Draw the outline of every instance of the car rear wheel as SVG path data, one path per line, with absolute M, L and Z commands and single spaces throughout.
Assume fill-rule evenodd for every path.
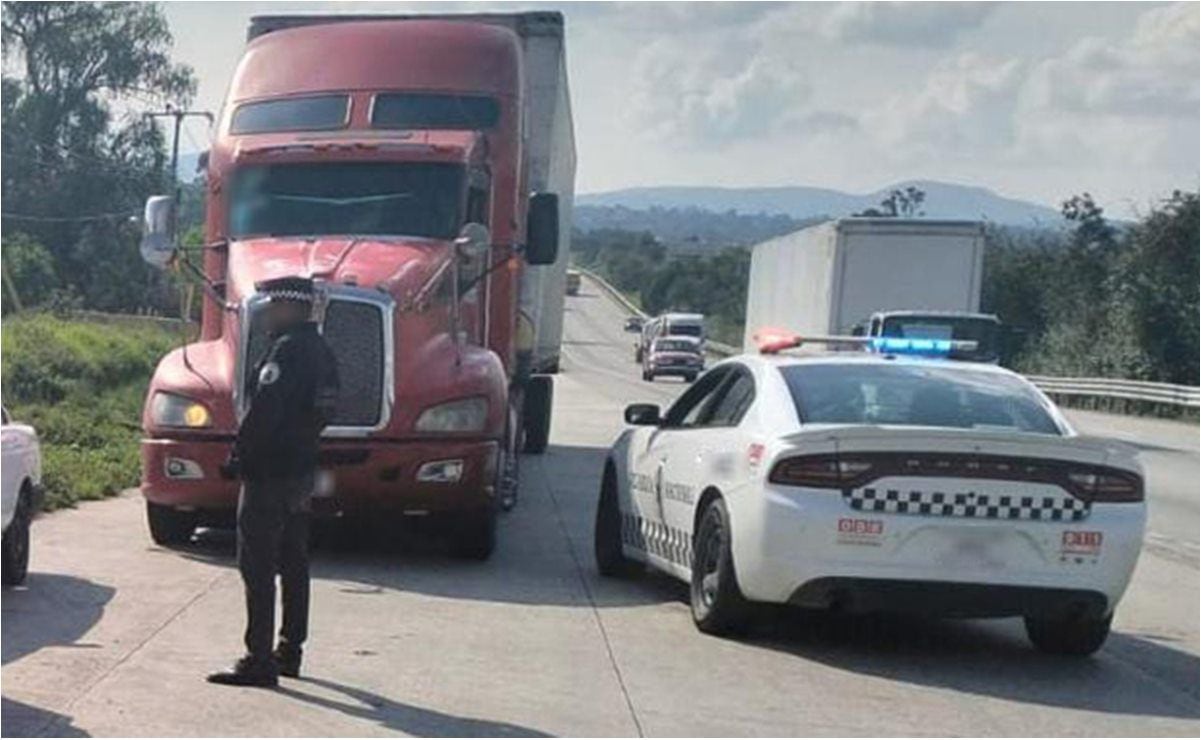
M 719 498 L 713 498 L 705 509 L 694 537 L 690 596 L 692 616 L 697 627 L 703 632 L 719 635 L 737 633 L 745 627 L 749 617 L 749 604 L 742 594 L 736 579 L 733 562 L 729 518 L 724 502 Z
M 3 535 L 3 540 L 0 546 L 0 568 L 3 584 L 12 586 L 19 585 L 25 581 L 28 570 L 30 536 L 29 532 L 32 515 L 27 489 L 23 489 L 18 499 L 12 520 Z
M 605 469 L 597 507 L 594 534 L 594 553 L 598 571 L 604 577 L 622 577 L 631 575 L 637 572 L 639 564 L 625 555 L 622 549 L 621 514 L 618 499 L 615 475 L 610 467 Z
M 189 541 L 196 527 L 198 518 L 197 513 L 193 511 L 184 511 L 147 501 L 147 520 L 152 540 L 159 545 L 166 546 L 182 544 Z
M 1101 648 L 1110 633 L 1112 614 L 1106 617 L 1084 617 L 1051 619 L 1028 617 L 1024 619 L 1027 636 L 1038 650 L 1053 654 L 1083 656 L 1091 655 Z

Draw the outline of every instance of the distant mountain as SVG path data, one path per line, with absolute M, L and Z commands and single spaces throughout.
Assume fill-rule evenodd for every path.
M 700 251 L 730 246 L 749 246 L 771 238 L 799 230 L 819 219 L 796 219 L 784 214 L 741 213 L 730 210 L 716 211 L 697 207 L 679 208 L 667 208 L 656 206 L 638 209 L 621 206 L 577 205 L 573 213 L 573 228 L 583 232 L 601 232 L 607 230 L 617 230 L 629 232 L 647 232 L 674 251 Z
M 877 205 L 891 190 L 914 186 L 926 192 L 926 200 L 922 207 L 926 218 L 968 219 L 986 219 L 1000 224 L 1030 226 L 1058 226 L 1061 221 L 1060 213 L 1051 207 L 1001 196 L 985 188 L 932 181 L 915 180 L 898 183 L 869 194 L 853 194 L 831 189 L 811 187 L 731 188 L 703 187 L 654 187 L 632 188 L 600 193 L 576 195 L 577 206 L 620 206 L 630 209 L 685 209 L 694 208 L 717 212 L 736 211 L 741 214 L 782 214 L 798 220 L 846 216 Z

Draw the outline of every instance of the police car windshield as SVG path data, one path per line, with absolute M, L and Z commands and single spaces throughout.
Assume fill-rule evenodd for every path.
M 314 163 L 249 166 L 237 171 L 230 190 L 229 213 L 231 238 L 254 236 L 311 236 L 344 235 L 407 236 L 446 239 L 455 237 L 460 226 L 463 178 L 463 168 L 452 164 L 430 163 L 358 162 L 354 163 Z
M 954 428 L 991 428 L 1055 435 L 1063 433 L 1038 395 L 1020 379 L 998 373 L 970 369 L 957 365 L 855 364 L 795 364 L 781 369 L 803 423 L 906 425 Z

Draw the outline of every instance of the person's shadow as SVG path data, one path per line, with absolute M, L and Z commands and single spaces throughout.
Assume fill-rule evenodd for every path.
M 353 717 L 377 722 L 385 727 L 414 736 L 429 737 L 551 737 L 547 733 L 507 723 L 456 716 L 397 702 L 367 691 L 346 686 L 325 679 L 305 677 L 298 682 L 341 694 L 352 700 L 348 703 L 294 688 L 287 683 L 281 683 L 276 692 L 326 709 L 338 711 Z

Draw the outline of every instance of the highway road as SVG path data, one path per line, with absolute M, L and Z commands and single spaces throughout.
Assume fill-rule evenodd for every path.
M 3 734 L 8 735 L 653 735 L 1198 735 L 1198 427 L 1092 414 L 1072 415 L 1082 430 L 1126 438 L 1139 446 L 1150 469 L 1150 538 L 1107 646 L 1091 660 L 1053 658 L 1032 651 L 1017 620 L 957 622 L 886 619 L 835 619 L 781 609 L 766 611 L 749 636 L 732 641 L 701 635 L 691 625 L 684 586 L 654 574 L 627 581 L 600 580 L 591 561 L 592 515 L 604 451 L 621 427 L 620 408 L 630 401 L 670 402 L 684 386 L 673 379 L 650 384 L 639 380 L 621 310 L 586 281 L 581 296 L 569 298 L 563 373 L 557 378 L 552 446 L 544 457 L 524 457 L 520 504 L 502 520 L 500 549 L 488 563 L 457 562 L 420 534 L 385 529 L 365 534 L 334 530 L 315 554 L 312 632 L 304 679 L 283 681 L 278 691 L 208 686 L 202 676 L 238 655 L 244 615 L 230 532 L 206 531 L 189 547 L 171 551 L 152 545 L 144 528 L 141 499 L 133 493 L 45 517 L 34 524 L 34 556 L 27 587 L 3 591 Z

